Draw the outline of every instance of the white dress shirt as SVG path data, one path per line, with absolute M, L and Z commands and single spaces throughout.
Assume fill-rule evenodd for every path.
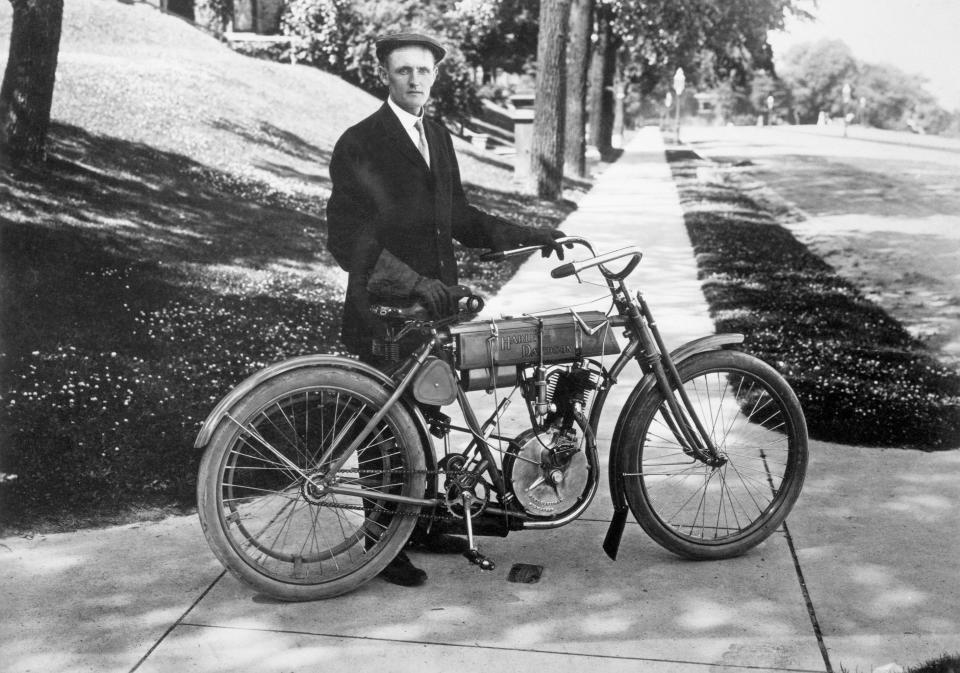
M 423 121 L 422 110 L 420 116 L 416 116 L 411 114 L 400 107 L 388 96 L 387 102 L 389 107 L 395 114 L 411 139 L 414 146 L 419 149 L 420 145 L 420 135 L 415 125 L 417 121 Z M 429 159 L 426 158 L 430 155 L 428 149 L 425 157 L 429 166 Z M 427 145 L 426 137 L 424 135 L 424 144 Z

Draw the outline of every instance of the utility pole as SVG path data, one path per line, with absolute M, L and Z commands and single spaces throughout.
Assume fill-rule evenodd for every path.
M 678 67 L 675 73 L 673 81 L 673 87 L 676 94 L 676 129 L 675 140 L 678 145 L 680 142 L 680 117 L 681 95 L 685 87 L 685 75 L 682 68 Z

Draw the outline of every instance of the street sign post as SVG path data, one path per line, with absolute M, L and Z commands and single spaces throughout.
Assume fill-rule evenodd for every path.
M 676 135 L 675 140 L 678 145 L 680 141 L 679 129 L 680 131 L 680 109 L 681 95 L 685 87 L 685 75 L 682 68 L 678 67 L 675 73 L 673 81 L 673 87 L 676 94 Z
M 842 109 L 843 123 L 843 136 L 847 138 L 847 127 L 848 123 L 847 118 L 847 109 L 851 99 L 851 95 L 852 91 L 849 82 L 846 82 L 843 86 L 842 91 L 843 105 Z

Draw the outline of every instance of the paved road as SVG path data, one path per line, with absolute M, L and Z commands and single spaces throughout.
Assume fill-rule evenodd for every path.
M 699 154 L 728 164 L 737 163 L 740 180 L 762 182 L 773 198 L 785 201 L 793 212 L 783 222 L 795 235 L 932 348 L 945 362 L 960 365 L 960 141 L 851 127 L 845 139 L 839 127 L 689 128 L 682 135 Z

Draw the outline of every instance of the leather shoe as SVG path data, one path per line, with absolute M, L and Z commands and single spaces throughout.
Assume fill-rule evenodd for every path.
M 405 552 L 401 551 L 379 575 L 383 579 L 389 583 L 401 586 L 410 587 L 415 587 L 423 585 L 427 579 L 427 575 L 425 571 L 414 566 Z
M 410 541 L 409 545 L 413 550 L 443 554 L 461 554 L 467 551 L 469 547 L 467 540 L 461 537 L 456 536 L 443 533 L 432 533 L 422 536 L 418 536 Z

